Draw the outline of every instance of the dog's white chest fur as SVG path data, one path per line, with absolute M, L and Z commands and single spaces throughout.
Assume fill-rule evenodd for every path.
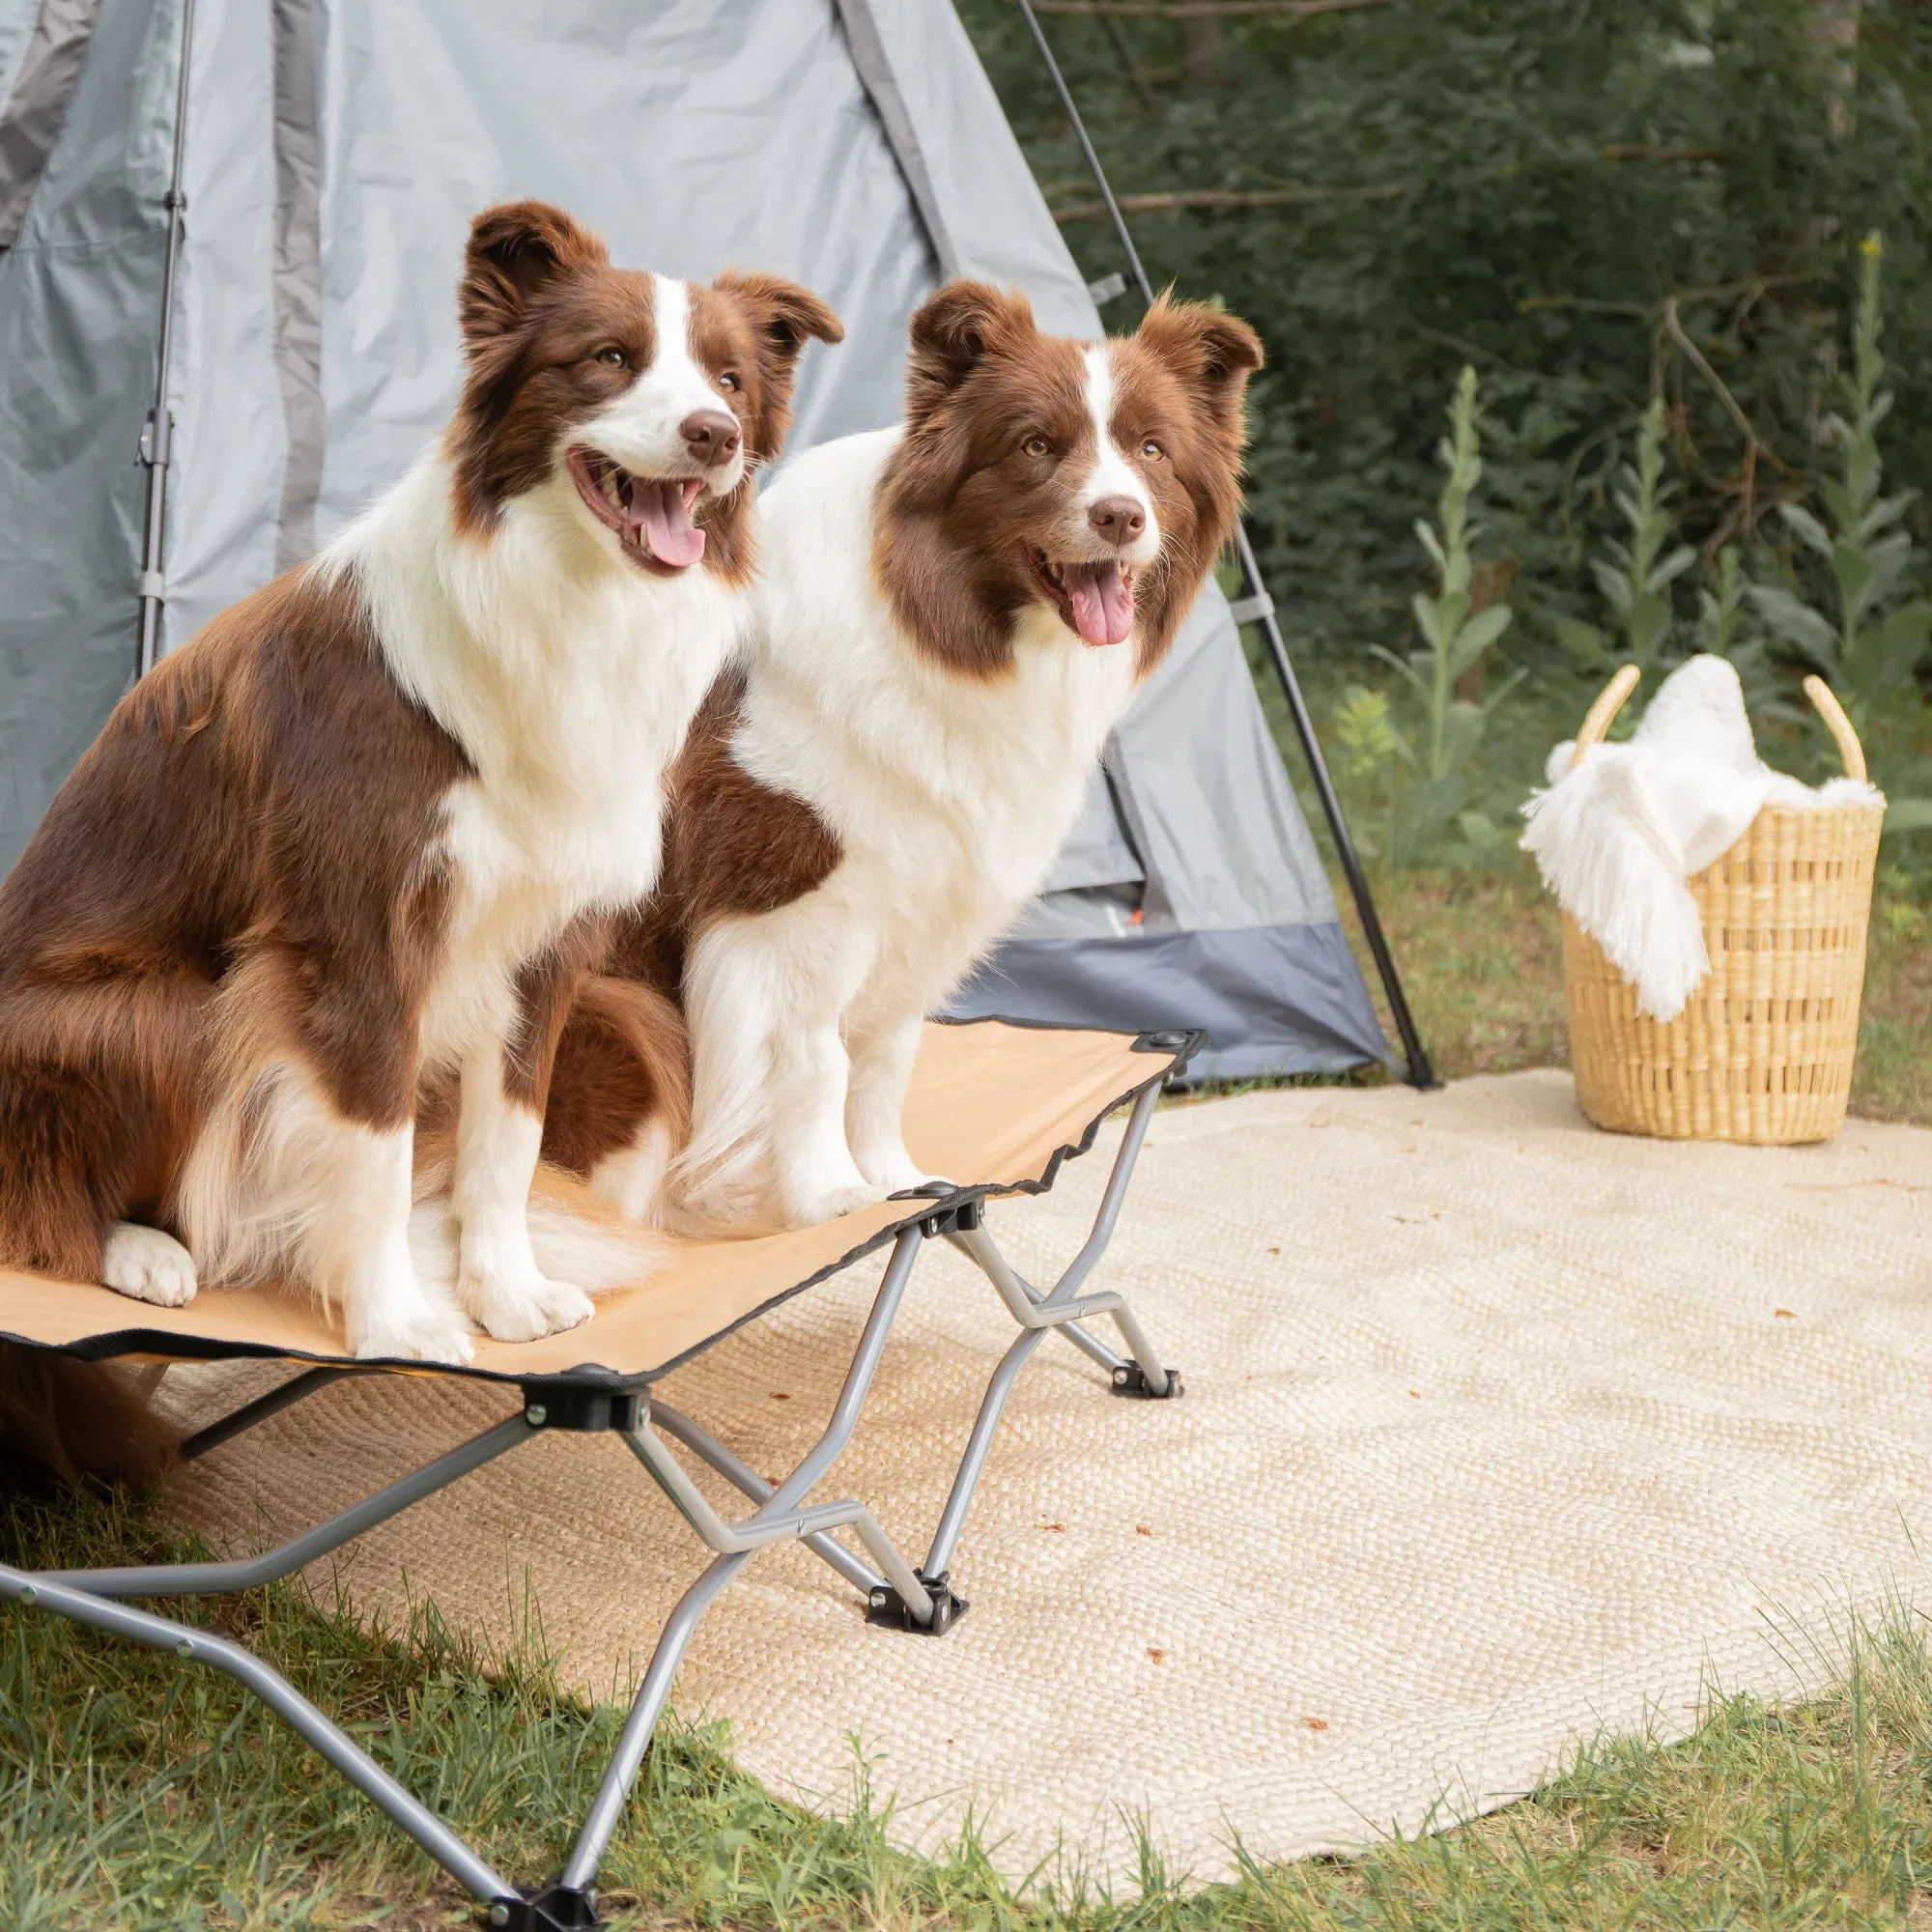
M 1021 622 L 1012 675 L 990 684 L 931 664 L 900 633 L 871 582 L 872 488 L 899 432 L 848 438 L 798 461 L 762 506 L 768 563 L 745 720 L 733 746 L 738 760 L 762 781 L 805 796 L 838 838 L 844 857 L 824 890 L 844 904 L 853 943 L 872 952 L 872 968 L 934 1004 L 981 945 L 1039 886 L 1078 812 L 1102 743 L 1133 693 L 1133 644 L 1095 649 L 1078 642 L 1044 610 L 1031 608 Z
M 422 1021 L 425 1062 L 454 1064 L 475 1038 L 504 1034 L 517 970 L 582 913 L 623 908 L 650 892 L 660 871 L 665 773 L 680 746 L 685 724 L 720 668 L 749 611 L 749 598 L 699 568 L 673 579 L 647 578 L 611 556 L 583 528 L 560 481 L 513 499 L 490 541 L 478 544 L 449 531 L 447 468 L 432 456 L 397 491 L 382 523 L 346 533 L 335 554 L 353 561 L 396 679 L 460 743 L 475 773 L 446 795 L 440 855 L 452 871 L 446 953 Z

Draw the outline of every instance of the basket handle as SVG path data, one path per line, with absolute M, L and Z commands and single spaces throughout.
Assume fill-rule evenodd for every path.
M 1602 741 L 1618 713 L 1640 680 L 1641 672 L 1638 665 L 1629 662 L 1619 668 L 1593 703 L 1576 736 L 1572 761 L 1573 770 L 1587 751 Z
M 1834 740 L 1847 777 L 1860 781 L 1867 779 L 1866 759 L 1857 733 L 1829 685 L 1817 674 L 1807 675 L 1803 682 L 1804 692 Z M 1573 769 L 1590 748 L 1601 742 L 1640 678 L 1640 668 L 1634 663 L 1620 668 L 1590 708 L 1576 737 L 1572 762 Z
M 1847 777 L 1860 781 L 1867 779 L 1867 765 L 1861 742 L 1845 712 L 1825 680 L 1816 674 L 1809 674 L 1803 680 L 1803 690 L 1834 740 Z

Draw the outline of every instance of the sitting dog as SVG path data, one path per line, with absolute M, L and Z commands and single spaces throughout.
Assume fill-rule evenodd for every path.
M 603 243 L 557 209 L 521 202 L 473 222 L 458 295 L 467 374 L 454 420 L 414 469 L 316 559 L 232 608 L 134 687 L 75 768 L 0 892 L 0 1262 L 98 1282 L 153 1304 L 182 1306 L 203 1282 L 295 1278 L 339 1313 L 356 1356 L 468 1361 L 470 1324 L 512 1342 L 554 1333 L 593 1312 L 582 1288 L 539 1269 L 526 1211 L 557 1035 L 611 914 L 651 891 L 659 874 L 666 771 L 750 613 L 754 559 L 750 466 L 777 455 L 805 342 L 840 338 L 838 321 L 811 293 L 770 276 L 725 273 L 708 287 L 612 267 Z M 410 1246 L 416 1109 L 439 1080 L 448 1088 L 450 1280 L 424 1279 Z M 635 987 L 600 1009 L 661 1079 L 633 1103 L 682 1119 L 676 1014 Z M 648 1243 L 613 1254 L 581 1241 L 588 1264 L 632 1279 Z
M 1163 655 L 1237 518 L 1245 387 L 1263 354 L 1253 329 L 1217 310 L 1162 298 L 1131 336 L 1092 343 L 1042 335 L 1024 297 L 963 281 L 941 289 L 913 317 L 904 427 L 835 440 L 797 459 L 759 503 L 764 573 L 747 659 L 709 696 L 672 776 L 673 810 L 659 894 L 621 922 L 607 971 L 683 1000 L 695 1055 L 694 1129 L 668 1181 L 675 1214 L 692 1225 L 812 1224 L 925 1181 L 901 1139 L 901 1106 L 923 1023 L 1037 890 L 1076 817 L 1106 736 Z M 615 1060 L 607 1053 L 595 1083 L 579 1067 L 554 1090 L 550 1130 L 603 1197 L 634 1215 L 647 1213 L 666 1165 L 663 1134 L 611 1103 Z M 585 1030 L 580 1063 L 597 1061 Z

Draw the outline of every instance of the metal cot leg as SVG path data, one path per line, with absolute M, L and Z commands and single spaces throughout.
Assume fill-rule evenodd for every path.
M 643 1760 L 684 1652 L 703 1614 L 756 1548 L 784 1540 L 803 1540 L 843 1525 L 857 1529 L 901 1592 L 914 1596 L 929 1623 L 938 1607 L 866 1508 L 852 1500 L 808 1507 L 804 1500 L 846 1446 L 855 1428 L 923 1237 L 916 1225 L 898 1236 L 868 1319 L 826 1430 L 794 1470 L 739 1524 L 724 1523 L 643 1421 L 623 1433 L 631 1449 L 718 1557 L 685 1594 L 668 1621 L 563 1873 L 535 1901 L 560 1925 L 594 1925 L 594 1880 Z
M 233 1641 L 98 1597 L 70 1584 L 0 1565 L 0 1596 L 222 1671 L 243 1685 L 477 1898 L 487 1903 L 514 1896 L 514 1888 L 278 1673 Z
M 953 1552 L 1006 1406 L 1022 1368 L 1045 1335 L 1057 1329 L 1108 1371 L 1114 1392 L 1169 1400 L 1183 1393 L 1179 1372 L 1163 1362 L 1132 1309 L 1117 1292 L 1079 1293 L 1111 1240 L 1158 1096 L 1158 1085 L 1149 1085 L 1136 1101 L 1089 1237 L 1050 1291 L 1042 1294 L 1010 1266 L 977 1213 L 962 1219 L 950 1238 L 985 1275 L 1022 1329 L 990 1378 L 921 1576 L 927 1585 L 944 1587 Z M 1111 1316 L 1131 1351 L 1119 1357 L 1078 1324 L 1085 1317 Z

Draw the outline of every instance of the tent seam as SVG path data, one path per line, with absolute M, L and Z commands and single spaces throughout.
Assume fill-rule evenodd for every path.
M 934 253 L 942 282 L 962 274 L 962 261 L 947 226 L 910 109 L 895 75 L 869 0 L 834 0 L 855 70 L 873 106 Z
M 278 575 L 305 561 L 313 553 L 327 440 L 327 414 L 322 390 L 320 150 L 312 0 L 272 0 L 273 137 L 275 188 L 272 283 L 274 364 L 283 409 L 287 447 L 275 535 L 274 570 Z

